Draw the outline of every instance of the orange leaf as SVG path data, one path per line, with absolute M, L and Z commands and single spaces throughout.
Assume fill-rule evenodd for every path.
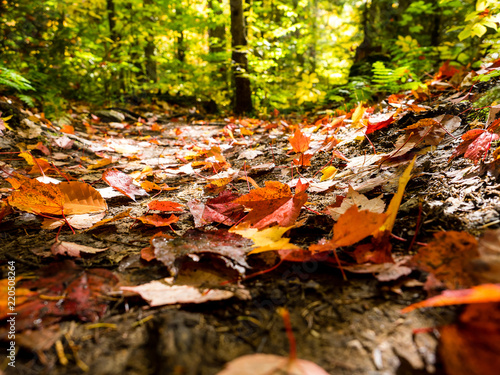
M 162 201 L 154 200 L 148 203 L 148 207 L 150 210 L 171 211 L 183 211 L 182 207 L 184 206 L 176 202 L 168 201 Z
M 156 227 L 167 226 L 178 221 L 178 217 L 172 214 L 170 217 L 166 218 L 160 216 L 155 214 L 151 215 L 147 215 L 135 218 L 143 223 L 153 225 Z
M 368 211 L 359 211 L 357 206 L 353 206 L 339 217 L 337 223 L 333 226 L 334 233 L 332 241 L 335 245 L 339 247 L 352 245 L 369 236 L 383 224 L 387 216 L 386 214 L 376 213 Z
M 62 134 L 63 133 L 70 134 L 74 134 L 74 127 L 70 125 L 63 125 L 61 129 Z
M 444 283 L 447 289 L 457 289 L 472 286 L 474 282 L 466 270 L 471 260 L 478 257 L 477 242 L 475 237 L 465 232 L 450 231 L 448 232 L 439 232 L 434 234 L 434 239 L 426 246 L 421 247 L 416 255 L 412 258 L 412 262 L 416 264 L 418 268 L 426 272 L 432 273 L 437 279 Z
M 27 179 L 21 186 L 8 197 L 8 203 L 13 207 L 26 212 L 37 214 L 60 215 L 62 214 L 64 202 L 64 196 L 57 185 L 51 183 L 49 184 L 45 184 L 40 182 L 35 179 Z
M 401 310 L 402 313 L 406 313 L 418 308 L 429 307 L 447 306 L 461 304 L 470 304 L 490 302 L 500 302 L 500 284 L 484 284 L 468 289 L 450 290 L 446 290 L 439 295 L 411 305 Z
M 297 129 L 294 134 L 294 136 L 289 138 L 289 140 L 295 152 L 299 153 L 303 153 L 309 149 L 310 138 L 304 135 L 300 129 Z
M 299 191 L 296 195 L 292 195 L 290 187 L 288 185 L 275 181 L 266 181 L 265 187 L 253 190 L 249 193 L 235 200 L 233 203 L 238 203 L 252 210 L 245 218 L 243 223 L 251 224 L 254 228 L 262 229 L 275 223 L 281 226 L 288 226 L 293 225 L 300 213 L 301 208 L 306 202 L 308 197 L 304 190 Z
M 83 182 L 73 181 L 71 182 L 62 182 L 57 185 L 64 197 L 64 205 L 63 203 L 64 213 L 69 215 L 74 214 L 79 214 L 101 212 L 107 210 L 107 205 L 105 201 L 97 190 L 88 184 Z

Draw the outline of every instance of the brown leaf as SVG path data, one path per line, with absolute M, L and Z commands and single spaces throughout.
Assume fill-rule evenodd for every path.
M 421 270 L 431 273 L 444 284 L 447 289 L 459 289 L 471 286 L 474 282 L 470 274 L 465 271 L 469 265 L 470 261 L 478 256 L 477 243 L 476 239 L 471 235 L 465 232 L 450 231 L 448 232 L 439 232 L 434 234 L 434 240 L 430 242 L 427 246 L 420 247 L 417 254 L 412 258 L 412 262 Z

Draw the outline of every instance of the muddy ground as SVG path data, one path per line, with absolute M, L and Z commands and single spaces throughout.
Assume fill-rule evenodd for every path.
M 310 261 L 303 263 L 284 262 L 275 270 L 240 282 L 249 290 L 252 299 L 242 300 L 235 298 L 223 301 L 156 307 L 152 308 L 140 298 L 113 296 L 107 311 L 97 324 L 69 317 L 39 334 L 27 335 L 17 354 L 15 370 L 2 363 L 2 371 L 7 374 L 81 374 L 85 372 L 95 375 L 130 374 L 216 374 L 228 362 L 244 354 L 269 353 L 288 356 L 290 348 L 282 318 L 276 311 L 280 306 L 289 310 L 299 358 L 317 363 L 331 374 L 440 374 L 445 372 L 439 353 L 437 327 L 454 321 L 459 308 L 436 308 L 401 314 L 401 309 L 428 296 L 422 287 L 426 275 L 415 270 L 409 275 L 393 281 L 380 282 L 371 274 L 348 273 L 346 282 L 338 268 L 321 262 Z M 423 118 L 445 114 L 458 115 L 462 120 L 461 127 L 433 150 L 418 156 L 412 178 L 408 184 L 393 234 L 407 241 L 392 240 L 394 255 L 405 255 L 418 251 L 418 245 L 407 251 L 416 231 L 420 207 L 422 212 L 416 240 L 421 243 L 431 241 L 433 233 L 443 230 L 467 231 L 478 237 L 486 228 L 497 228 L 500 209 L 499 184 L 482 162 L 476 166 L 460 157 L 449 163 L 448 159 L 472 121 L 486 116 L 461 104 L 429 104 L 428 111 L 407 114 L 388 128 L 376 132 L 370 138 L 378 153 L 392 150 L 401 129 Z M 114 272 L 124 284 L 136 285 L 169 276 L 169 271 L 159 261 L 146 262 L 140 258 L 140 252 L 160 229 L 135 223 L 129 218 L 89 231 L 80 231 L 74 236 L 67 227 L 62 230 L 60 239 L 97 247 L 107 246 L 108 251 L 73 260 L 84 269 L 103 268 Z M 82 156 L 90 157 L 94 153 L 82 139 L 100 143 L 106 137 L 136 139 L 150 135 L 157 138 L 160 144 L 146 149 L 141 159 L 153 159 L 163 155 L 173 164 L 180 162 L 172 156 L 187 143 L 218 137 L 227 123 L 221 120 L 175 122 L 159 117 L 156 121 L 163 127 L 160 133 L 137 127 L 110 127 L 108 122 L 93 125 L 99 132 L 91 138 L 86 137 L 82 123 L 85 113 L 74 117 L 76 132 L 72 149 L 51 149 L 70 156 L 60 167 L 64 172 L 100 187 L 106 187 L 99 179 L 103 170 L 69 169 L 79 163 Z M 0 223 L 0 257 L 5 278 L 6 261 L 16 261 L 16 274 L 28 277 L 43 267 L 66 259 L 49 253 L 57 231 L 40 229 L 42 218 L 16 211 Z M 345 194 L 348 185 L 358 186 L 377 177 L 382 178 L 380 183 L 363 191 L 370 198 L 381 195 L 387 204 L 397 189 L 398 177 L 409 161 L 402 160 L 398 163 L 370 167 L 338 179 L 338 184 L 325 192 L 309 194 L 310 208 L 319 213 L 339 194 Z M 261 133 L 251 147 L 264 152 L 247 165 L 275 164 L 274 168 L 248 174 L 261 186 L 269 180 L 288 182 L 291 178 L 288 133 L 272 137 L 268 133 Z M 303 209 L 299 218 L 304 224 L 288 233 L 292 243 L 306 246 L 331 235 L 333 219 Z M 168 176 L 162 181 L 178 189 L 161 193 L 160 198 L 185 203 L 190 200 L 207 197 L 203 190 L 206 181 L 196 175 Z M 16 130 L 7 133 L 1 140 L 1 152 L 14 151 L 19 142 L 30 144 L 56 136 L 56 131 L 43 124 L 37 124 L 43 132 L 34 139 L 23 138 Z M 110 217 L 132 207 L 131 216 L 143 215 L 150 197 L 139 197 L 135 203 L 123 195 L 107 199 Z M 352 141 L 338 148 L 349 158 L 371 152 L 371 145 L 366 141 Z M 314 158 L 311 167 L 299 170 L 303 177 L 311 177 L 331 159 L 330 153 L 322 153 Z M 223 153 L 234 169 L 242 168 L 244 160 L 237 157 L 248 146 L 237 144 Z M 247 274 L 262 270 L 276 263 L 276 259 L 268 256 L 251 256 L 248 261 L 253 268 Z M 194 227 L 192 215 L 187 210 L 173 226 L 177 237 Z M 128 173 L 142 169 L 141 160 L 127 161 L 120 156 L 112 166 Z M 17 170 L 27 169 L 25 161 L 8 154 L 1 154 L 1 162 Z M 211 258 L 197 263 L 185 263 L 184 268 L 207 270 L 214 266 Z M 245 193 L 249 190 L 245 181 L 234 181 L 232 189 Z M 3 197 L 8 196 L 9 184 L 2 180 Z M 175 129 L 181 129 L 183 141 L 176 140 Z M 346 164 L 336 158 L 332 163 L 340 168 Z M 58 338 L 60 345 L 43 345 L 44 340 L 53 343 Z M 205 226 L 205 231 L 222 226 Z M 300 119 L 286 119 L 290 124 Z

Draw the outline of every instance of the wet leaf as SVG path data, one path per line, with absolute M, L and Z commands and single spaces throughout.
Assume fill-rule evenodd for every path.
M 143 189 L 133 184 L 133 179 L 126 174 L 116 169 L 108 169 L 102 174 L 102 179 L 109 185 L 131 199 L 135 201 L 135 196 L 139 196 L 148 195 L 148 193 Z

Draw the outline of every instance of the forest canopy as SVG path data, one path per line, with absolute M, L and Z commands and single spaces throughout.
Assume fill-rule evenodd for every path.
M 452 66 L 473 66 L 483 57 L 498 58 L 500 40 L 498 30 L 500 6 L 497 1 L 433 0 L 407 1 L 374 0 L 370 1 L 278 0 L 64 0 L 4 1 L 0 1 L 0 91 L 16 94 L 28 104 L 42 106 L 47 116 L 57 117 L 71 100 L 82 100 L 100 105 L 161 94 L 171 96 L 194 97 L 200 100 L 212 100 L 222 109 L 233 109 L 238 113 L 256 111 L 264 114 L 273 110 L 302 109 L 319 104 L 343 106 L 370 100 L 375 91 L 410 89 L 417 90 L 443 62 L 449 61 Z

